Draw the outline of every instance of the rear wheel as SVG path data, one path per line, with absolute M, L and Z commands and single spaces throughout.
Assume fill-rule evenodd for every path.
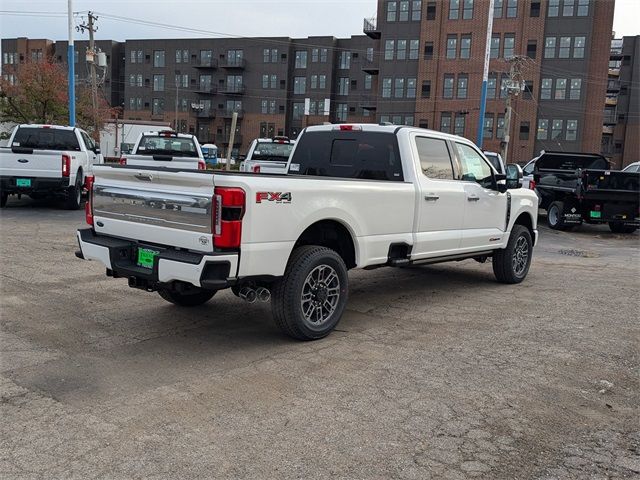
M 288 263 L 284 276 L 274 284 L 272 291 L 272 311 L 276 325 L 287 335 L 300 340 L 311 340 L 323 338 L 329 334 L 339 322 L 347 302 L 348 294 L 348 277 L 346 265 L 341 257 L 333 250 L 320 246 L 303 246 L 294 250 Z
M 522 282 L 526 276 L 530 267 L 533 250 L 533 244 L 530 232 L 527 228 L 521 225 L 514 225 L 506 248 L 495 252 L 492 259 L 494 275 L 499 282 L 513 284 Z
M 67 197 L 65 203 L 65 208 L 71 210 L 76 210 L 80 209 L 81 205 L 81 200 L 83 187 L 82 182 L 82 176 L 80 172 L 77 173 L 75 185 L 67 190 Z
M 169 302 L 179 306 L 191 307 L 201 305 L 207 302 L 214 296 L 217 291 L 215 290 L 207 290 L 195 287 L 187 292 L 179 292 L 175 290 L 164 288 L 158 289 L 158 294 L 164 299 Z
M 622 223 L 618 222 L 609 222 L 609 226 L 610 230 L 614 233 L 633 233 L 637 228 L 637 226 L 630 225 L 626 225 Z
M 566 225 L 564 221 L 564 203 L 560 201 L 553 201 L 547 209 L 547 219 L 548 225 L 551 229 L 558 230 L 562 230 L 566 228 Z

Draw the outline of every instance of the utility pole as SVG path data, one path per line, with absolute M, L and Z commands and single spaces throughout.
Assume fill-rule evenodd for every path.
M 505 163 L 510 163 L 507 157 L 509 148 L 511 127 L 512 109 L 512 98 L 518 96 L 523 89 L 525 84 L 522 78 L 522 67 L 527 61 L 529 57 L 521 56 L 515 56 L 509 59 L 510 67 L 509 80 L 506 86 L 507 93 L 506 102 L 504 133 L 504 139 L 502 143 L 502 150 L 501 154 Z
M 476 143 L 479 148 L 482 148 L 483 138 L 484 121 L 486 108 L 487 85 L 488 79 L 488 75 L 490 60 L 491 44 L 494 9 L 494 0 L 489 0 L 487 30 L 486 36 L 485 51 L 481 97 L 479 121 L 477 131 L 477 139 Z
M 88 20 L 87 24 L 83 24 L 78 27 L 83 33 L 86 29 L 89 33 L 89 43 L 88 57 L 90 65 L 91 86 L 92 94 L 92 101 L 94 124 L 94 135 L 99 142 L 99 137 L 97 113 L 98 103 L 96 66 L 97 56 L 97 52 L 95 48 L 94 33 L 98 30 L 94 25 L 94 21 L 98 21 L 98 17 L 91 12 L 88 12 Z
M 226 170 L 229 171 L 230 169 L 231 158 L 231 154 L 233 146 L 235 139 L 235 133 L 238 115 L 238 111 L 234 111 L 232 115 L 231 128 L 229 139 L 229 145 L 227 150 L 226 163 Z
M 68 0 L 68 77 L 68 91 L 69 113 L 69 125 L 73 127 L 75 126 L 75 56 L 73 30 L 73 0 Z
M 178 117 L 179 95 L 179 83 L 181 79 L 180 72 L 177 68 L 174 72 L 175 74 L 176 97 L 175 100 L 175 128 L 176 132 L 179 132 L 178 121 Z

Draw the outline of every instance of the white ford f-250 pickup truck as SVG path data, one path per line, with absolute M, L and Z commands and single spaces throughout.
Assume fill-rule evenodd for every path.
M 141 167 L 168 167 L 182 169 L 206 170 L 206 163 L 199 143 L 195 135 L 178 133 L 171 130 L 142 132 L 136 142 L 131 154 L 123 155 L 120 159 L 120 164 Z
M 89 228 L 78 230 L 79 258 L 98 260 L 106 266 L 107 276 L 128 278 L 130 286 L 159 293 L 165 300 L 188 307 L 206 302 L 220 289 L 229 288 L 248 301 L 271 299 L 275 322 L 286 334 L 299 339 L 317 339 L 329 334 L 342 316 L 348 296 L 348 269 L 433 263 L 470 258 L 483 262 L 491 256 L 495 278 L 504 283 L 519 283 L 527 276 L 537 235 L 537 197 L 533 191 L 520 188 L 522 172 L 516 165 L 508 165 L 506 176 L 497 174 L 473 143 L 460 137 L 417 128 L 366 124 L 317 126 L 304 129 L 289 160 L 288 175 L 119 167 L 97 167 L 86 212 Z
M 85 176 L 91 175 L 93 166 L 104 162 L 99 148 L 86 132 L 78 128 L 65 126 L 49 125 L 24 124 L 16 126 L 9 140 L 8 147 L 0 148 L 0 206 L 4 207 L 10 194 L 27 194 L 35 198 L 50 195 L 64 197 L 66 207 L 70 209 L 79 209 L 81 205 L 81 198 Z

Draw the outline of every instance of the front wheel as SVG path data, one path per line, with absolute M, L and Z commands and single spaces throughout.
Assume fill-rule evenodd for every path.
M 276 325 L 287 335 L 300 340 L 313 340 L 325 337 L 336 327 L 343 313 L 348 297 L 348 277 L 346 265 L 341 257 L 333 250 L 320 246 L 302 246 L 293 251 L 283 277 L 275 283 L 272 292 L 272 311 Z
M 195 287 L 187 292 L 182 293 L 172 289 L 164 288 L 158 289 L 158 294 L 164 299 L 169 302 L 179 306 L 192 307 L 202 305 L 211 299 L 217 291 L 215 290 L 208 290 L 196 287 Z
M 498 251 L 494 253 L 492 261 L 494 274 L 497 280 L 502 283 L 514 284 L 522 282 L 527 275 L 531 262 L 533 250 L 533 244 L 530 232 L 527 228 L 521 225 L 514 225 L 506 248 Z
M 609 222 L 609 226 L 610 230 L 614 233 L 633 233 L 637 228 L 637 226 L 630 225 L 626 225 L 622 223 L 618 222 Z

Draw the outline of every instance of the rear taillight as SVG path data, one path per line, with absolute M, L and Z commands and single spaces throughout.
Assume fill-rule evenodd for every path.
M 68 177 L 70 176 L 71 164 L 71 156 L 69 155 L 63 154 L 62 157 L 62 177 Z
M 121 157 L 119 160 L 119 164 L 125 166 L 127 165 L 127 161 L 126 157 Z
M 85 188 L 87 191 L 87 200 L 85 204 L 85 215 L 86 223 L 91 226 L 95 225 L 94 224 L 93 217 L 93 209 L 92 200 L 93 192 L 94 176 L 85 176 Z
M 254 165 L 252 168 L 252 172 L 255 173 L 260 173 L 261 169 L 260 165 Z
M 227 187 L 215 187 L 213 215 L 213 232 L 214 246 L 218 248 L 239 248 L 241 243 L 242 223 L 245 207 L 245 192 L 241 188 Z
M 204 161 L 200 160 L 198 162 L 198 170 L 206 170 L 206 163 Z
M 536 186 L 536 184 L 535 180 L 531 179 L 529 183 L 529 187 L 531 190 L 535 190 Z

